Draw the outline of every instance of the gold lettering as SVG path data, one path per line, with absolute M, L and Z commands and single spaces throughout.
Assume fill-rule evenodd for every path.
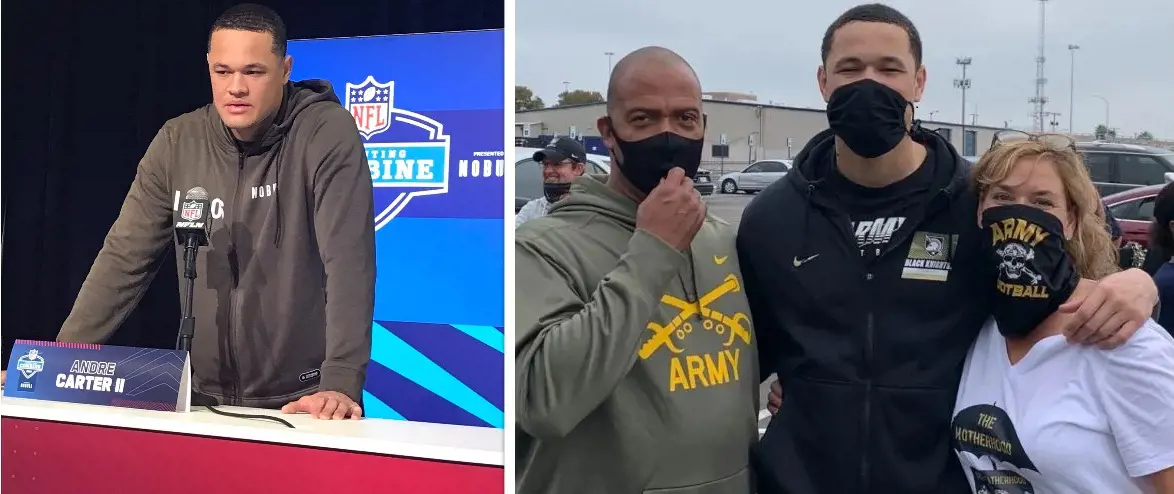
M 699 355 L 689 355 L 685 357 L 688 372 L 690 389 L 696 388 L 699 380 L 701 386 L 707 387 L 710 385 L 705 378 L 704 360 Z
M 737 382 L 740 378 L 739 373 L 740 366 L 739 368 L 740 349 L 736 348 L 731 352 L 730 350 L 723 350 L 722 352 L 726 358 L 726 361 L 733 367 L 733 380 Z
M 1049 237 L 1049 233 L 1038 226 L 1021 219 L 1011 218 L 1004 220 L 1000 223 L 992 228 L 992 245 L 1008 240 L 1017 240 L 1027 244 L 1033 247 Z
M 979 413 L 978 425 L 987 429 L 993 429 L 994 426 L 997 420 L 997 418 L 991 415 L 983 413 Z
M 1035 298 L 1044 299 L 1048 298 L 1048 293 L 1046 287 L 1037 285 L 1024 285 L 1008 283 L 1001 280 L 996 281 L 996 287 L 999 292 L 1012 297 L 1021 298 Z
M 1010 442 L 990 435 L 973 430 L 960 427 L 955 428 L 955 436 L 957 440 L 995 451 L 999 452 L 1005 455 L 1011 455 L 1013 448 Z
M 717 352 L 697 355 L 675 356 L 670 358 L 669 369 L 669 391 L 690 390 L 727 384 L 740 381 L 740 348 L 721 350 Z
M 685 373 L 680 361 L 679 357 L 672 357 L 670 360 L 670 376 L 669 391 L 672 392 L 676 391 L 677 387 L 680 386 L 687 390 L 690 389 L 689 385 L 685 377 Z
M 729 382 L 729 375 L 728 370 L 722 358 L 728 352 L 724 351 L 718 354 L 716 363 L 712 354 L 705 354 L 704 359 L 711 383 L 715 384 L 724 384 Z
M 1026 241 L 1034 236 L 1034 225 L 1030 225 L 1026 221 L 1019 219 L 1015 219 L 1015 228 L 1013 234 L 1013 238 L 1026 242 Z
M 1004 229 L 1003 224 L 993 225 L 991 229 L 992 231 L 992 240 L 991 238 L 992 245 L 996 245 L 1005 240 Z
M 1027 483 L 1025 478 L 1018 476 L 994 475 L 985 477 L 987 483 L 995 485 L 1022 485 Z
M 1037 228 L 1037 233 L 1036 231 L 1035 239 L 1030 243 L 1033 247 L 1047 238 L 1050 235 L 1046 231 Z

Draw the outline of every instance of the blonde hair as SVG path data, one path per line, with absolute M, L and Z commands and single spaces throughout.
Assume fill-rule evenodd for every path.
M 1009 176 L 1015 164 L 1025 159 L 1048 160 L 1053 162 L 1063 185 L 1069 213 L 1075 220 L 1073 237 L 1067 241 L 1068 253 L 1081 278 L 1097 280 L 1118 271 L 1118 252 L 1107 230 L 1104 206 L 1080 155 L 1071 148 L 1054 146 L 1033 139 L 1007 143 L 999 143 L 986 152 L 972 170 L 972 183 L 977 187 L 980 203 L 993 186 L 1000 183 Z

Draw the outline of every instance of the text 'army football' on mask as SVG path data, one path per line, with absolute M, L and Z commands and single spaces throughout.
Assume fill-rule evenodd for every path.
M 988 208 L 982 214 L 983 244 L 986 257 L 997 272 L 991 309 L 999 330 L 1007 338 L 1021 338 L 1027 336 L 1073 294 L 1079 281 L 1079 276 L 1068 254 L 1062 222 L 1052 214 L 1028 205 L 1014 204 Z
M 908 132 L 905 117 L 905 112 L 910 103 L 898 92 L 880 82 L 866 78 L 837 88 L 829 99 L 826 113 L 829 126 L 835 133 L 855 154 L 868 159 L 879 157 L 891 151 L 898 145 Z

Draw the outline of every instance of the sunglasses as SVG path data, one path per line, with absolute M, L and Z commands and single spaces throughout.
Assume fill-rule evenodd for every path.
M 999 131 L 994 134 L 991 145 L 991 149 L 1001 144 L 1010 144 L 1018 142 L 1029 141 L 1039 142 L 1057 151 L 1068 150 L 1076 151 L 1076 141 L 1069 136 L 1062 134 L 1047 133 L 1035 134 L 1022 131 L 1008 129 Z

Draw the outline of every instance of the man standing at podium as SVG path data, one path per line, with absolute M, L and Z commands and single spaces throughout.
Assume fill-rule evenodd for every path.
M 208 192 L 212 223 L 208 246 L 199 252 L 193 309 L 196 325 L 191 354 L 194 392 L 225 404 L 280 409 L 287 413 L 305 412 L 322 419 L 359 418 L 361 394 L 370 353 L 375 267 L 372 185 L 364 149 L 352 116 L 341 106 L 329 82 L 317 80 L 289 82 L 293 59 L 287 55 L 285 27 L 275 12 L 263 6 L 244 4 L 229 9 L 216 20 L 209 36 L 207 61 L 213 92 L 212 104 L 168 121 L 149 145 L 117 219 L 111 229 L 57 339 L 72 342 L 102 342 L 108 339 L 139 302 L 173 236 L 173 226 L 184 191 L 200 186 Z

